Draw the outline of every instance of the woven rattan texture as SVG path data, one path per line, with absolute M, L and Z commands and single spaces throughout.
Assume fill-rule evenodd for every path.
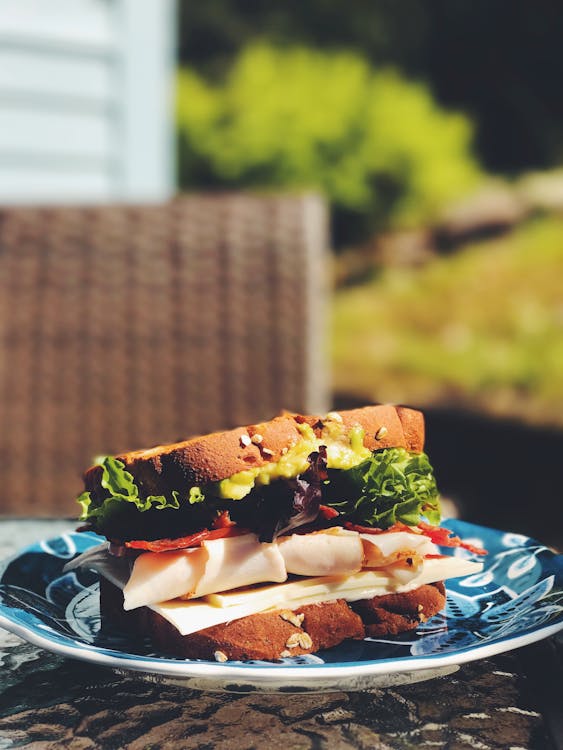
M 169 442 L 199 433 L 268 418 L 282 408 L 311 411 L 323 403 L 322 358 L 323 253 L 325 246 L 325 211 L 317 197 L 264 197 L 228 195 L 184 197 L 162 206 L 124 207 L 7 208 L 0 211 L 0 513 L 75 515 L 74 497 L 81 488 L 81 473 L 96 455 Z

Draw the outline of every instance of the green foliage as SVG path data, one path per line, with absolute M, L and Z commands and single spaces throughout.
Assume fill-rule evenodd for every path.
M 470 151 L 472 128 L 464 115 L 444 111 L 436 104 L 425 84 L 406 81 L 392 70 L 374 71 L 360 55 L 342 52 L 328 54 L 304 48 L 277 49 L 260 43 L 243 49 L 221 85 L 213 85 L 188 68 L 178 74 L 178 125 L 180 137 L 180 181 L 182 187 L 213 185 L 259 188 L 322 189 L 335 208 L 359 215 L 370 229 L 387 224 L 405 224 L 427 220 L 446 202 L 472 188 L 480 175 Z
M 557 219 L 529 222 L 510 236 L 473 245 L 451 257 L 438 258 L 420 270 L 389 270 L 368 284 L 336 293 L 333 333 L 336 389 L 374 400 L 416 403 L 422 405 L 454 403 L 537 422 L 563 424 L 563 313 L 561 287 L 563 275 L 563 220 Z
M 479 128 L 478 148 L 481 160 L 495 173 L 516 174 L 524 170 L 550 167 L 561 163 L 563 154 L 563 130 L 561 126 L 561 81 L 563 77 L 563 56 L 560 52 L 563 29 L 560 3 L 554 0 L 541 3 L 541 13 L 535 2 L 497 2 L 469 0 L 377 0 L 354 0 L 353 5 L 337 0 L 308 0 L 304 2 L 274 2 L 267 0 L 207 0 L 198 3 L 193 0 L 179 0 L 179 51 L 181 60 L 201 72 L 221 70 L 248 43 L 259 38 L 283 45 L 296 43 L 324 49 L 339 49 L 344 45 L 366 56 L 375 67 L 394 66 L 430 83 L 442 101 L 471 112 Z

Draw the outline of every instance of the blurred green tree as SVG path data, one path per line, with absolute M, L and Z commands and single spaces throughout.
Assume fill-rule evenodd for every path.
M 446 202 L 473 188 L 481 173 L 471 153 L 472 127 L 467 116 L 438 107 L 424 83 L 406 81 L 393 69 L 375 71 L 362 56 L 347 52 L 325 53 L 301 47 L 280 49 L 264 44 L 251 44 L 240 53 L 223 82 L 212 84 L 189 68 L 182 69 L 178 76 L 179 175 L 181 188 L 208 186 L 299 189 L 316 188 L 323 190 L 333 206 L 338 226 L 345 228 L 335 240 L 341 243 L 354 241 L 381 227 L 409 225 L 429 221 Z M 344 216 L 353 221 L 338 221 Z
M 179 29 L 180 61 L 208 74 L 219 75 L 245 45 L 258 39 L 267 40 L 278 45 L 298 44 L 325 50 L 355 49 L 376 67 L 393 66 L 407 76 L 425 81 L 441 104 L 470 112 L 476 127 L 476 145 L 480 160 L 489 169 L 507 174 L 515 174 L 531 168 L 546 168 L 560 163 L 563 158 L 563 102 L 559 83 L 563 76 L 563 17 L 560 0 L 399 0 L 357 0 L 351 5 L 340 0 L 309 0 L 281 3 L 270 0 L 208 0 L 202 3 L 180 0 Z

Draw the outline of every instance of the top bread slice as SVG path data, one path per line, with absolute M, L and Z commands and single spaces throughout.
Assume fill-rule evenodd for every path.
M 124 464 L 127 471 L 131 472 L 143 496 L 163 494 L 173 489 L 217 482 L 248 469 L 258 468 L 272 462 L 276 462 L 291 448 L 303 439 L 302 424 L 308 424 L 319 438 L 327 418 L 338 419 L 348 433 L 354 426 L 360 426 L 364 433 L 363 443 L 370 451 L 394 447 L 404 448 L 412 452 L 422 452 L 424 444 L 424 419 L 421 412 L 410 408 L 392 405 L 375 405 L 343 411 L 329 417 L 285 413 L 269 421 L 196 437 L 182 442 L 119 454 L 115 457 Z M 99 490 L 102 473 L 102 466 L 93 466 L 84 475 L 85 489 L 94 493 Z

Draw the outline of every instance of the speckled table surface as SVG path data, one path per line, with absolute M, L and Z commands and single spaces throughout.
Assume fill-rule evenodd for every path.
M 452 675 L 406 686 L 353 693 L 340 692 L 300 695 L 236 694 L 201 692 L 117 676 L 110 670 L 50 654 L 0 629 L 0 748 L 127 748 L 197 748 L 206 749 L 267 748 L 442 748 L 450 750 L 501 748 L 536 750 L 563 748 L 563 639 L 552 638 L 513 652 L 464 665 Z M 4 557 L 35 540 L 52 536 L 73 527 L 67 521 L 0 521 L 0 557 Z

